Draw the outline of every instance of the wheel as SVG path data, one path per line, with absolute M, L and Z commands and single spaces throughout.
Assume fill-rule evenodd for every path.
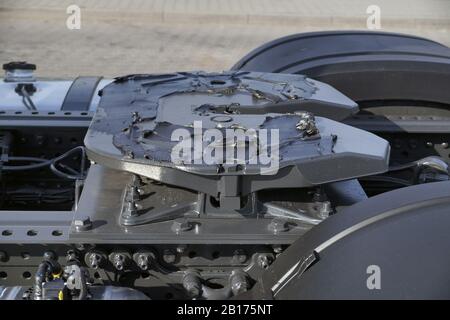
M 450 48 L 433 41 L 413 36 L 382 32 L 350 31 L 334 31 L 297 34 L 274 40 L 253 50 L 234 65 L 231 70 L 258 71 L 280 73 L 300 73 L 333 86 L 363 106 L 377 104 L 382 100 L 384 105 L 421 105 L 450 105 L 450 91 L 448 87 L 450 80 Z

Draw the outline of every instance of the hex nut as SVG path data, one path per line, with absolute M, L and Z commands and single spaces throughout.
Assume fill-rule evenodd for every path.
M 178 233 L 176 234 L 183 232 L 193 229 L 194 225 L 193 223 L 185 219 L 178 219 L 174 221 L 171 228 L 173 232 Z
M 75 230 L 79 232 L 82 231 L 86 231 L 91 229 L 92 227 L 92 223 L 89 216 L 85 216 L 85 217 L 78 219 L 74 220 L 74 224 Z
M 284 219 L 278 218 L 274 218 L 270 223 L 268 226 L 269 231 L 270 231 L 275 234 L 276 234 L 287 231 L 289 230 L 289 226 L 286 220 Z

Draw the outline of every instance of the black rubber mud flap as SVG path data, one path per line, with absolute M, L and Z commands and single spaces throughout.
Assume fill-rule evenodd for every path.
M 331 217 L 312 229 L 280 255 L 273 264 L 263 275 L 252 290 L 238 297 L 240 299 L 418 299 L 450 299 L 450 210 L 450 182 L 446 181 L 409 187 L 391 191 L 358 203 Z M 307 266 L 303 269 L 295 266 Z
M 331 31 L 298 34 L 285 37 L 272 41 L 252 51 L 240 60 L 233 66 L 232 70 L 258 71 L 266 72 L 304 74 L 312 78 L 329 84 L 359 103 L 364 101 L 389 100 L 425 101 L 442 104 L 450 104 L 450 91 L 448 87 L 450 80 L 450 48 L 433 41 L 413 36 L 382 32 L 360 31 Z

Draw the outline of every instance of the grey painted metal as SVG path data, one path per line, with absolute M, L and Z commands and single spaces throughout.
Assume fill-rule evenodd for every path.
M 85 143 L 90 159 L 109 167 L 135 173 L 162 182 L 187 188 L 215 196 L 231 197 L 242 196 L 262 189 L 310 186 L 384 172 L 388 169 L 389 145 L 385 140 L 371 134 L 319 116 L 315 117 L 315 125 L 319 131 L 311 135 L 298 126 L 307 110 L 319 115 L 341 118 L 351 115 L 357 108 L 353 102 L 329 86 L 302 76 L 244 72 L 221 73 L 223 74 L 185 73 L 161 75 L 142 75 L 120 78 L 103 89 L 101 101 L 85 139 Z M 271 168 L 270 174 L 261 175 L 263 165 L 252 163 L 246 159 L 239 159 L 241 164 L 237 170 L 236 164 L 216 163 L 208 165 L 203 161 L 199 164 L 194 162 L 174 163 L 171 158 L 172 149 L 178 142 L 170 138 L 174 130 L 183 128 L 196 135 L 192 125 L 196 121 L 201 121 L 204 129 L 232 129 L 236 126 L 246 129 L 279 129 L 279 170 Z M 230 118 L 219 127 L 213 119 L 218 116 Z M 201 140 L 203 147 L 210 142 Z
M 51 127 L 65 127 L 69 129 L 77 128 L 82 130 L 88 127 L 92 119 L 93 112 L 81 111 L 49 111 L 9 110 L 7 111 L 0 111 L 0 127 L 3 129 L 28 128 Z
M 272 221 L 274 217 L 252 219 L 250 224 L 248 218 L 234 214 L 227 217 L 221 216 L 202 216 L 195 212 L 188 213 L 187 217 L 195 226 L 191 229 L 177 234 L 173 229 L 173 222 L 172 216 L 163 221 L 132 226 L 123 226 L 117 218 L 120 213 L 125 182 L 130 179 L 130 174 L 106 168 L 99 165 L 92 165 L 77 210 L 74 216 L 74 220 L 89 216 L 93 226 L 90 230 L 78 232 L 73 224 L 70 231 L 69 241 L 80 243 L 157 243 L 175 244 L 196 243 L 223 244 L 258 244 L 275 243 L 282 244 L 291 243 L 307 230 L 311 228 L 312 224 L 301 221 L 291 221 L 291 227 L 287 232 L 275 234 L 269 230 L 268 226 Z
M 2 210 L 0 213 L 0 243 L 65 243 L 69 238 L 69 230 L 73 218 L 74 212 L 70 211 L 48 211 L 44 212 L 34 211 L 8 211 Z

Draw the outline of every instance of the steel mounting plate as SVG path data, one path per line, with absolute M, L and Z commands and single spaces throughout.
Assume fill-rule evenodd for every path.
M 91 159 L 109 167 L 139 174 L 164 183 L 176 185 L 216 196 L 240 196 L 263 189 L 286 187 L 303 187 L 383 172 L 387 170 L 389 146 L 386 141 L 370 133 L 347 126 L 324 116 L 339 120 L 352 114 L 358 109 L 355 103 L 328 85 L 299 75 L 241 72 L 208 73 L 195 72 L 158 75 L 136 75 L 119 78 L 103 89 L 100 103 L 85 139 L 88 154 Z M 224 130 L 243 130 L 245 134 L 250 130 L 278 130 L 279 140 L 274 142 L 271 135 L 266 146 L 271 153 L 275 144 L 279 150 L 276 169 L 266 167 L 266 174 L 261 174 L 262 165 L 241 158 L 239 164 L 219 162 L 207 164 L 203 161 L 196 163 L 196 158 L 176 163 L 172 159 L 173 148 L 180 142 L 171 136 L 176 129 L 185 129 L 191 137 L 198 134 L 194 125 L 197 121 L 201 123 L 201 136 L 209 129 Z M 298 125 L 310 113 L 314 114 L 314 126 L 318 130 L 312 133 Z M 203 150 L 212 141 L 201 141 Z M 228 142 L 224 139 L 221 143 L 225 147 Z

